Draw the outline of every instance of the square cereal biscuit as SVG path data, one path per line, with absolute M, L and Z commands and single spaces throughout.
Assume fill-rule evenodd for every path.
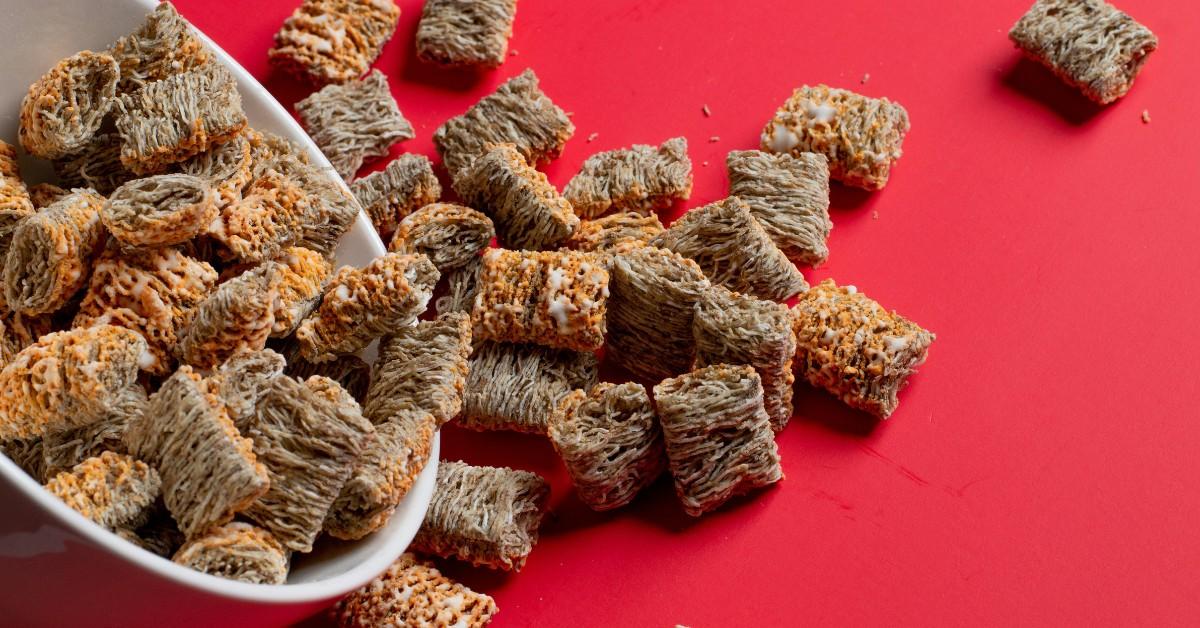
M 729 195 L 739 198 L 746 203 L 755 219 L 787 257 L 797 264 L 818 265 L 828 258 L 827 240 L 833 226 L 829 214 L 829 171 L 827 157 L 816 153 L 774 154 L 752 150 L 730 152 L 727 157 L 727 166 L 730 183 Z
M 576 389 L 591 389 L 598 381 L 598 360 L 592 352 L 576 352 L 531 345 L 487 342 L 479 344 L 470 358 L 462 412 L 454 421 L 461 426 L 475 430 L 509 430 L 529 433 L 544 434 L 550 416 L 566 396 Z
M 410 553 L 405 553 L 382 574 L 368 584 L 339 601 L 334 611 L 339 626 L 343 628 L 374 628 L 378 626 L 453 626 L 461 628 L 480 628 L 487 625 L 498 610 L 491 596 L 476 592 L 440 573 L 431 562 L 421 560 Z
M 674 137 L 656 147 L 636 144 L 629 148 L 596 153 L 585 161 L 580 172 L 571 179 L 564 189 L 563 194 L 581 218 L 594 218 L 612 211 L 627 211 L 647 213 L 666 208 L 677 200 L 685 200 L 690 196 L 693 185 L 692 165 L 688 156 L 686 137 Z
M 391 94 L 386 76 L 378 70 L 373 70 L 365 78 L 341 84 L 328 85 L 296 104 L 296 110 L 305 129 L 342 178 L 350 181 L 368 157 L 385 156 L 393 143 L 415 137 L 412 125 L 403 115 Z
M 267 52 L 271 63 L 299 77 L 308 79 L 318 84 L 347 82 L 361 77 L 380 54 L 382 48 L 394 34 L 401 12 L 394 0 L 305 0 L 286 20 L 274 37 L 274 46 Z
M 472 66 L 495 68 L 502 64 L 506 56 L 516 10 L 516 0 L 427 0 L 424 4 L 416 35 L 416 49 L 419 58 L 428 62 L 451 66 Z

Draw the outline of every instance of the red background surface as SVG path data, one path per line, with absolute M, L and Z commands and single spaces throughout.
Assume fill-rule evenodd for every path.
M 1200 618 L 1200 492 L 1197 277 L 1200 266 L 1200 127 L 1196 122 L 1200 5 L 1166 0 L 1121 0 L 1120 6 L 1155 31 L 1162 41 L 1128 98 L 1100 110 L 1018 55 L 1004 35 L 1031 1 L 843 0 L 837 2 L 609 0 L 592 2 L 520 0 L 511 48 L 519 53 L 493 73 L 448 72 L 418 63 L 412 44 L 421 2 L 405 0 L 398 32 L 378 63 L 419 136 L 393 150 L 436 155 L 430 139 L 435 128 L 526 67 L 534 67 L 550 97 L 573 114 L 578 133 L 547 173 L 561 187 L 592 152 L 687 135 L 697 175 L 691 207 L 725 196 L 725 152 L 756 147 L 760 128 L 799 84 L 823 82 L 893 99 L 908 107 L 913 127 L 887 190 L 872 195 L 834 185 L 830 261 L 806 276 L 848 282 L 939 334 L 927 364 L 913 380 L 892 420 L 879 425 L 800 383 L 796 416 L 778 440 L 787 480 L 697 521 L 683 515 L 665 478 L 622 511 L 595 515 L 577 501 L 550 445 L 541 438 L 445 430 L 444 455 L 479 464 L 505 464 L 540 472 L 553 483 L 552 513 L 525 570 L 509 576 L 442 562 L 451 575 L 495 597 L 501 610 L 495 626 L 931 625 L 1189 624 Z M 269 68 L 265 57 L 272 35 L 298 0 L 264 0 L 237 7 L 205 0 L 175 0 L 181 12 L 228 50 L 289 105 L 309 89 Z

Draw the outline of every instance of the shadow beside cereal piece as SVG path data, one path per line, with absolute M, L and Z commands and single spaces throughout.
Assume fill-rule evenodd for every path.
M 1033 101 L 1038 102 L 1048 108 L 1065 121 L 1077 127 L 1089 122 L 1107 108 L 1090 100 L 1077 90 L 1059 79 L 1049 70 L 1036 62 L 1022 56 L 1002 75 L 1001 82 L 1007 88 Z

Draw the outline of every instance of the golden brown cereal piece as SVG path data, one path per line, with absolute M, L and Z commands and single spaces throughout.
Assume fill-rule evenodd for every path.
M 101 220 L 111 235 L 127 247 L 140 248 L 158 247 L 184 243 L 204 231 L 218 215 L 214 191 L 208 180 L 188 174 L 164 174 L 134 180 L 118 188 L 111 194 L 101 210 Z
M 886 419 L 898 406 L 898 391 L 905 385 L 909 376 L 925 361 L 928 349 L 935 338 L 934 334 L 894 312 L 890 312 L 852 286 L 837 287 L 832 280 L 826 280 L 801 297 L 792 310 L 798 346 L 797 369 L 810 384 L 828 391 L 850 406 Z
M 480 212 L 461 205 L 445 203 L 432 203 L 403 218 L 389 245 L 389 251 L 401 253 L 426 254 L 441 272 L 465 266 L 477 258 L 495 236 L 495 229 L 491 220 Z
M 662 382 L 653 389 L 676 491 L 686 512 L 693 516 L 699 516 L 720 506 L 730 498 L 779 481 L 783 476 L 774 436 L 762 400 L 762 389 L 759 377 L 750 366 L 714 365 Z
M 295 335 L 301 346 L 301 356 L 312 362 L 326 361 L 342 354 L 354 353 L 364 348 L 374 338 L 411 324 L 426 308 L 440 275 L 426 256 L 388 253 L 362 268 L 342 267 L 331 280 L 320 305 L 299 327 Z
M 32 155 L 46 159 L 56 159 L 82 150 L 91 142 L 114 103 L 119 75 L 119 68 L 114 58 L 106 54 L 82 51 L 61 61 L 29 87 L 21 105 L 18 135 L 22 146 Z
M 286 580 L 289 567 L 289 554 L 270 532 L 243 522 L 233 522 L 215 527 L 185 543 L 172 557 L 172 561 L 200 572 L 229 579 L 258 584 L 283 584 Z
M 473 565 L 518 572 L 524 565 L 538 538 L 538 531 L 551 489 L 545 479 L 535 473 L 502 467 L 471 466 L 462 462 L 443 461 L 439 465 L 434 494 L 423 523 L 412 543 L 412 548 L 416 551 L 469 562 Z
M 731 196 L 736 196 L 746 203 L 754 217 L 780 249 L 796 264 L 818 265 L 826 260 L 829 252 L 826 244 L 832 225 L 829 215 L 829 171 L 826 157 L 817 153 L 773 154 L 756 151 L 731 151 L 727 157 Z
M 0 140 L 0 254 L 6 249 L 8 240 L 17 221 L 32 213 L 36 205 L 31 201 L 31 191 L 27 189 L 21 178 L 15 146 Z
M 437 201 L 441 196 L 442 188 L 432 168 L 432 164 L 428 158 L 422 155 L 406 153 L 393 160 L 383 169 L 356 180 L 349 187 L 369 216 L 383 239 L 390 237 L 400 221 L 417 209 Z
M 576 389 L 590 389 L 598 381 L 598 362 L 594 353 L 559 350 L 539 346 L 486 342 L 479 345 L 470 358 L 462 412 L 454 421 L 462 426 L 474 430 L 508 430 L 539 434 L 545 433 L 548 419 L 564 397 Z
M 61 472 L 46 483 L 45 489 L 88 519 L 110 530 L 120 527 L 136 527 L 147 521 L 151 509 L 161 490 L 161 481 L 156 471 L 145 463 L 128 456 L 111 452 L 105 452 L 96 457 L 89 458 L 68 471 Z
M 0 369 L 12 360 L 17 353 L 35 343 L 38 339 L 54 330 L 55 325 L 52 315 L 27 315 L 14 312 L 7 307 L 0 297 Z
M 553 249 L 572 236 L 578 228 L 579 222 L 570 205 L 547 180 L 546 176 L 529 165 L 513 145 L 504 144 L 492 147 L 478 158 L 455 179 L 454 188 L 467 204 L 479 208 L 494 220 L 501 242 L 507 247 L 532 250 Z
M 507 55 L 508 41 L 512 34 L 512 27 L 516 11 L 516 0 L 480 0 L 469 2 L 458 0 L 429 0 L 424 4 L 416 35 L 417 56 L 424 61 L 451 66 L 473 66 L 491 68 L 500 67 Z
M 590 220 L 582 220 L 578 231 L 565 244 L 568 248 L 588 252 L 604 252 L 619 253 L 638 246 L 644 246 L 665 230 L 658 217 L 652 214 L 646 215 L 630 212 L 621 212 Z
M 464 313 L 450 313 L 431 321 L 420 322 L 413 326 L 398 329 L 395 335 L 382 340 L 363 414 L 375 424 L 382 423 L 403 412 L 427 412 L 435 416 L 438 428 L 461 412 L 472 339 L 470 320 Z
M 104 418 L 120 397 L 136 380 L 139 362 L 146 349 L 145 341 L 135 331 L 102 324 L 94 327 L 47 334 L 19 353 L 0 372 L 0 441 L 44 435 L 48 432 L 84 426 Z
M 403 116 L 390 92 L 387 76 L 378 70 L 373 70 L 365 78 L 343 84 L 330 84 L 296 104 L 296 110 L 305 129 L 343 179 L 350 181 L 367 158 L 387 155 L 389 147 L 396 142 L 416 137 L 411 123 Z
M 479 275 L 482 269 L 482 260 L 474 260 L 464 267 L 447 272 L 447 282 L 448 286 L 446 294 L 435 301 L 435 309 L 439 315 L 451 312 L 461 312 L 469 314 L 473 309 L 476 295 Z
M 120 186 L 134 179 L 138 176 L 128 170 L 121 161 L 121 140 L 119 134 L 115 133 L 98 133 L 89 144 L 77 152 L 52 161 L 53 169 L 63 185 L 69 188 L 91 188 L 103 195 L 107 195 Z
M 537 76 L 528 68 L 519 75 L 505 82 L 493 93 L 483 98 L 463 114 L 451 119 L 438 128 L 433 138 L 436 147 L 453 179 L 492 145 L 506 143 L 513 145 L 527 163 L 535 167 L 557 158 L 569 138 L 574 134 L 575 128 L 566 113 L 549 99 L 540 89 Z
M 591 156 L 584 163 L 581 170 L 564 188 L 563 194 L 581 218 L 592 218 L 614 211 L 648 213 L 668 207 L 677 200 L 688 199 L 693 186 L 692 165 L 687 153 L 687 141 L 683 136 L 666 140 L 661 146 L 634 145 L 630 148 L 602 152 Z
M 217 209 L 222 208 L 241 199 L 243 189 L 250 183 L 252 175 L 252 153 L 249 133 L 243 132 L 229 141 L 179 164 L 179 168 L 183 173 L 207 179 L 215 189 Z
M 147 405 L 147 394 L 140 384 L 133 384 L 119 395 L 113 407 L 108 410 L 104 418 L 87 425 L 59 431 L 49 431 L 42 438 L 42 452 L 47 476 L 66 471 L 88 459 L 108 451 L 124 453 L 123 437 L 130 423 L 144 411 Z
M 68 194 L 68 191 L 54 184 L 42 182 L 28 187 L 29 198 L 35 209 L 42 209 L 52 204 Z M 0 234 L 3 233 L 4 223 L 0 221 Z
M 166 78 L 205 65 L 212 57 L 204 44 L 170 2 L 162 2 L 145 19 L 138 29 L 118 40 L 106 52 L 116 59 L 120 67 L 120 79 L 119 92 L 126 93 L 134 91 L 148 83 Z
M 326 257 L 315 251 L 302 247 L 288 247 L 277 260 L 278 286 L 278 300 L 275 310 L 271 337 L 283 337 L 291 335 L 301 323 L 319 304 L 326 284 L 333 272 L 333 265 Z
M 892 167 L 902 154 L 901 145 L 910 125 L 907 111 L 901 106 L 886 99 L 869 98 L 847 90 L 831 88 L 823 84 L 815 87 L 802 86 L 784 103 L 761 133 L 761 150 L 795 156 L 809 152 L 821 154 L 827 158 L 831 178 L 846 184 L 870 190 L 882 189 L 886 185 Z
M 105 234 L 99 213 L 105 199 L 88 190 L 74 190 L 69 195 L 22 221 L 14 230 L 5 261 L 3 280 L 7 307 L 24 314 L 42 314 L 56 311 L 62 307 L 87 283 L 93 256 L 103 244 Z
M 346 82 L 361 77 L 378 56 L 382 48 L 393 35 L 401 12 L 393 0 L 305 0 L 285 22 L 274 38 L 274 46 L 269 52 L 270 62 L 300 77 L 309 79 L 318 84 Z
M 1030 58 L 1046 66 L 1065 82 L 1078 88 L 1090 99 L 1100 104 L 1108 104 L 1124 96 L 1129 90 L 1149 55 L 1157 49 L 1158 38 L 1147 28 L 1128 15 L 1103 0 L 1037 0 L 1028 12 L 1022 16 L 1009 32 L 1009 38 Z
M 278 293 L 278 263 L 268 262 L 221 284 L 198 305 L 190 323 L 181 333 L 176 349 L 177 356 L 185 363 L 204 369 L 213 368 L 241 350 L 255 351 L 263 349 L 274 324 L 274 314 Z
M 236 353 L 219 366 L 210 378 L 213 389 L 220 398 L 240 433 L 247 434 L 256 417 L 256 410 L 259 400 L 266 392 L 274 380 L 282 377 L 286 366 L 284 357 L 269 348 L 259 351 L 243 351 Z
M 483 628 L 499 610 L 491 596 L 476 592 L 441 574 L 432 563 L 420 560 L 410 553 L 406 553 L 373 581 L 339 601 L 334 611 L 339 628 L 375 628 L 379 626 L 453 626 L 461 628 Z

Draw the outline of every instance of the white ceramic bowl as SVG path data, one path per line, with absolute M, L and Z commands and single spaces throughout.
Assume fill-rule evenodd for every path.
M 405 550 L 420 525 L 432 494 L 439 449 L 436 436 L 429 462 L 387 527 L 360 541 L 346 544 L 323 536 L 312 554 L 297 556 L 287 584 L 276 586 L 247 584 L 198 573 L 133 546 L 82 517 L 50 495 L 9 460 L 0 454 L 0 626 L 274 626 L 298 620 L 375 577 Z M 18 108 L 28 86 L 63 57 L 84 49 L 100 50 L 135 27 L 156 4 L 155 0 L 8 0 L 0 8 L 0 34 L 7 50 L 0 58 L 0 137 L 16 145 Z M 236 76 L 251 125 L 290 138 L 305 147 L 314 163 L 327 168 L 329 163 L 285 109 L 257 81 L 207 38 L 219 61 L 227 65 Z M 362 265 L 385 252 L 367 217 L 362 214 L 336 250 L 338 263 Z M 36 181 L 53 179 L 45 162 L 22 157 L 23 174 Z

